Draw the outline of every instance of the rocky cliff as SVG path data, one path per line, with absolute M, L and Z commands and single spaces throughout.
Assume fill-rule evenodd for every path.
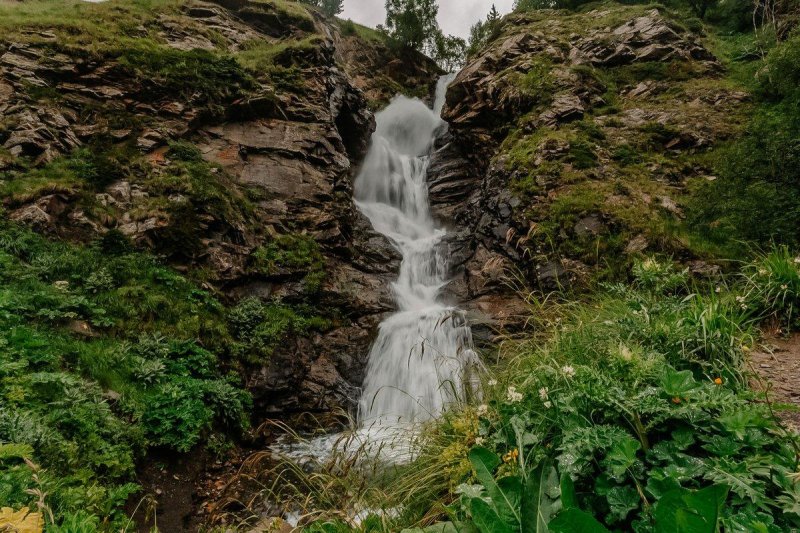
M 547 292 L 559 288 L 582 287 L 599 280 L 620 279 L 633 255 L 651 252 L 668 252 L 702 274 L 714 269 L 682 231 L 682 200 L 689 185 L 696 180 L 713 180 L 706 158 L 710 150 L 736 133 L 747 111 L 747 96 L 725 78 L 723 67 L 706 45 L 701 29 L 682 26 L 661 8 L 607 4 L 585 13 L 542 11 L 512 14 L 504 19 L 491 42 L 465 66 L 449 87 L 444 115 L 451 130 L 434 156 L 430 180 L 432 199 L 441 215 L 464 230 L 457 243 L 464 282 L 455 286 L 457 297 L 470 302 L 477 315 L 497 318 L 515 308 L 513 297 L 498 282 L 506 275 Z
M 0 45 L 0 193 L 7 216 L 53 237 L 86 242 L 117 235 L 155 253 L 217 293 L 245 317 L 233 354 L 255 398 L 258 418 L 277 412 L 326 411 L 350 405 L 361 383 L 366 354 L 378 322 L 393 307 L 387 290 L 397 270 L 398 255 L 353 207 L 350 186 L 374 125 L 371 112 L 399 92 L 429 97 L 440 71 L 420 54 L 396 54 L 368 29 L 325 19 L 299 4 L 284 1 L 222 0 L 215 2 L 158 0 L 153 4 L 69 4 L 67 15 L 45 12 L 3 22 Z M 469 309 L 479 342 L 490 342 L 502 328 L 520 326 L 528 312 L 519 291 L 531 287 L 550 290 L 619 277 L 631 255 L 655 250 L 672 253 L 700 271 L 711 269 L 680 230 L 682 194 L 691 180 L 713 179 L 703 159 L 708 150 L 735 133 L 747 107 L 746 96 L 724 80 L 722 67 L 705 45 L 701 30 L 678 25 L 665 11 L 642 6 L 608 5 L 586 13 L 516 13 L 505 18 L 492 41 L 464 67 L 449 87 L 444 115 L 451 127 L 438 141 L 428 177 L 436 216 L 450 227 L 454 277 L 448 295 Z M 254 302 L 270 303 L 269 310 L 256 312 Z
M 378 37 L 357 35 L 353 26 L 327 20 L 296 2 L 222 0 L 218 2 L 156 2 L 153 6 L 134 3 L 68 4 L 64 16 L 42 12 L 21 14 L 23 22 L 6 21 L 0 38 L 0 194 L 8 217 L 53 237 L 86 242 L 117 234 L 199 280 L 233 306 L 256 299 L 278 305 L 260 330 L 243 333 L 260 341 L 239 355 L 248 386 L 255 398 L 257 420 L 274 412 L 327 410 L 348 406 L 359 384 L 370 339 L 381 315 L 392 307 L 386 288 L 396 269 L 396 254 L 356 211 L 351 200 L 351 183 L 375 125 L 370 111 L 399 91 L 428 95 L 439 72 L 434 63 L 419 54 L 395 55 Z

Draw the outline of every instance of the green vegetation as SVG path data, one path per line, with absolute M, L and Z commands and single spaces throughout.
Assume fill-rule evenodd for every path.
M 343 6 L 344 0 L 302 0 L 303 3 L 306 3 L 320 10 L 326 17 L 331 18 L 337 15 L 343 11 Z
M 800 33 L 795 32 L 786 41 L 776 44 L 769 52 L 764 63 L 765 69 L 758 74 L 755 96 L 757 105 L 745 133 L 716 152 L 713 164 L 717 180 L 698 184 L 690 208 L 690 221 L 706 239 L 719 243 L 729 243 L 742 240 L 761 242 L 773 241 L 796 247 L 800 242 L 800 148 L 797 142 L 800 135 Z M 707 198 L 714 198 L 715 202 L 708 202 Z
M 147 256 L 132 251 L 121 235 L 112 233 L 89 248 L 53 242 L 5 222 L 0 228 L 0 374 L 3 383 L 0 409 L 0 498 L 6 505 L 36 507 L 59 523 L 69 523 L 81 515 L 92 516 L 103 529 L 118 530 L 128 521 L 121 509 L 129 495 L 136 493 L 134 462 L 153 445 L 185 452 L 214 432 L 235 435 L 248 426 L 249 397 L 238 387 L 238 375 L 226 375 L 214 352 L 223 353 L 227 337 L 223 307 L 212 295 Z
M 313 293 L 318 291 L 324 278 L 324 259 L 317 243 L 311 236 L 299 234 L 279 235 L 267 244 L 255 250 L 251 256 L 254 270 L 262 274 L 271 276 L 289 273 L 293 274 L 302 273 L 306 292 Z
M 401 515 L 373 516 L 368 531 L 471 531 L 536 531 L 536 522 L 558 532 L 589 531 L 743 531 L 786 531 L 800 524 L 797 502 L 798 436 L 781 425 L 772 412 L 776 407 L 750 391 L 742 360 L 752 346 L 757 322 L 775 314 L 786 320 L 800 296 L 796 289 L 800 268 L 796 259 L 782 249 L 756 259 L 744 269 L 755 274 L 713 285 L 695 285 L 671 263 L 650 258 L 635 263 L 632 283 L 609 285 L 588 303 L 538 306 L 534 318 L 539 336 L 509 346 L 509 363 L 484 385 L 485 396 L 481 405 L 458 408 L 426 432 L 417 461 L 379 479 L 351 496 L 367 507 L 402 508 Z M 309 531 L 352 531 L 343 522 L 321 516 Z M 445 517 L 454 525 L 428 525 Z

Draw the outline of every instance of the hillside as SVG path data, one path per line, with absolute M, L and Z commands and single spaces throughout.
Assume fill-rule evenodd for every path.
M 748 8 L 715 5 L 703 21 L 684 4 L 595 3 L 550 10 L 530 1 L 498 20 L 446 86 L 436 62 L 378 32 L 289 0 L 111 0 L 103 3 L 0 0 L 0 383 L 0 526 L 32 522 L 34 531 L 203 531 L 420 532 L 787 531 L 800 526 L 795 360 L 799 291 L 800 45 L 795 2 L 779 2 L 754 33 Z M 389 425 L 399 442 L 375 436 L 364 417 L 380 406 L 410 405 Z M 431 109 L 438 96 L 444 123 Z

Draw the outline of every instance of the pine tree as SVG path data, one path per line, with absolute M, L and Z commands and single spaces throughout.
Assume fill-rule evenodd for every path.
M 500 19 L 500 15 L 496 8 L 495 4 L 493 4 L 487 16 L 487 23 L 490 25 L 495 25 Z

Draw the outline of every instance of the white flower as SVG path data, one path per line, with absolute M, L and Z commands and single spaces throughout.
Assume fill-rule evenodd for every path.
M 489 379 L 487 383 L 488 386 L 496 386 L 498 383 L 496 379 Z
M 539 390 L 539 395 L 540 399 L 544 401 L 548 399 L 549 389 L 546 387 L 544 387 Z
M 786 290 L 788 289 L 788 285 L 784 284 L 782 284 L 780 288 L 785 291 Z
M 794 260 L 795 265 L 796 264 L 800 264 L 800 257 L 796 257 Z
M 484 404 L 481 404 L 477 409 L 477 415 L 480 416 L 486 416 L 488 413 L 488 405 Z
M 485 441 L 484 438 L 479 436 L 475 438 L 475 444 L 478 445 L 483 445 Z
M 759 269 L 758 273 L 762 276 L 766 276 L 768 272 L 766 269 Z
M 573 377 L 575 374 L 575 370 L 572 366 L 568 365 L 564 365 L 561 370 L 565 375 L 565 376 L 569 377 Z
M 721 293 L 722 289 L 721 287 L 717 286 L 715 290 L 716 293 Z
M 543 403 L 544 407 L 548 409 L 552 407 L 552 403 L 550 401 L 546 401 Z
M 737 302 L 740 303 L 744 303 L 746 299 L 744 296 L 737 296 L 736 299 Z
M 516 403 L 521 402 L 523 398 L 523 394 L 516 391 L 516 388 L 513 386 L 509 386 L 507 392 L 507 400 L 511 403 Z
M 743 304 L 740 305 L 740 306 L 742 310 L 747 310 L 748 308 L 748 306 L 747 305 L 743 303 Z

